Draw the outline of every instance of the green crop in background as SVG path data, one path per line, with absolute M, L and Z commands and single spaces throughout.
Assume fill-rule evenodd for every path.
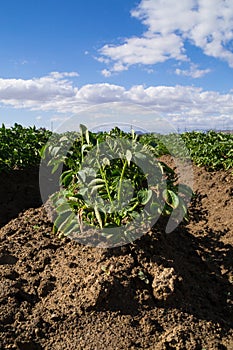
M 34 127 L 29 127 L 27 128 L 15 123 L 14 126 L 10 128 L 6 128 L 3 123 L 0 130 L 0 171 L 7 171 L 15 169 L 20 169 L 25 168 L 36 165 L 39 165 L 40 161 L 40 151 L 42 147 L 48 140 L 51 135 L 51 132 L 43 128 L 37 129 Z
M 205 166 L 207 170 L 216 170 L 223 169 L 227 170 L 233 167 L 233 134 L 220 132 L 210 131 L 206 133 L 193 131 L 195 132 L 188 132 L 181 135 L 181 136 L 190 152 L 190 155 L 195 164 L 199 166 Z

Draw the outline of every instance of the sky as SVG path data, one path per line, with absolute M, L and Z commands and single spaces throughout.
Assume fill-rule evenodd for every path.
M 233 0 L 188 0 L 182 1 L 166 0 L 0 0 L 0 122 L 8 126 L 18 123 L 27 126 L 45 127 L 49 129 L 57 129 L 71 120 L 93 127 L 106 123 L 133 123 L 138 127 L 145 127 L 150 131 L 155 131 L 159 120 L 179 131 L 188 130 L 233 129 Z

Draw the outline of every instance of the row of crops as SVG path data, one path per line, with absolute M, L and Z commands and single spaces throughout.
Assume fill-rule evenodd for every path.
M 171 154 L 178 157 L 182 157 L 183 147 L 183 142 L 187 149 L 190 157 L 197 166 L 204 166 L 208 171 L 222 169 L 227 170 L 233 167 L 233 133 L 216 132 L 211 130 L 207 132 L 201 132 L 195 131 L 182 133 L 178 138 L 177 134 L 161 135 L 157 136 L 155 135 L 143 135 L 142 138 L 143 142 L 148 142 L 156 146 L 158 156 L 166 154 Z
M 139 136 L 139 143 L 149 145 L 155 149 L 155 153 L 158 157 L 164 154 L 172 154 L 176 156 L 181 156 L 180 151 L 184 147 L 179 147 L 179 143 L 183 141 L 188 149 L 190 156 L 194 163 L 200 166 L 204 166 L 209 170 L 228 169 L 233 168 L 233 134 L 212 131 L 206 132 L 186 132 L 177 137 L 177 134 L 164 135 L 148 134 Z M 35 127 L 23 127 L 17 124 L 10 128 L 6 128 L 3 123 L 0 129 L 0 171 L 4 170 L 19 169 L 40 164 L 41 155 L 41 149 L 47 142 L 51 136 L 52 132 L 43 128 L 36 129 Z M 130 138 L 130 134 L 127 134 L 117 128 L 111 131 L 111 136 Z M 61 143 L 65 141 L 60 141 L 63 136 L 54 134 L 53 138 L 55 147 L 54 154 Z M 99 133 L 97 136 L 90 133 L 91 137 L 97 139 L 101 143 L 105 138 L 107 133 Z M 66 137 L 73 135 L 73 133 L 66 133 Z
M 48 140 L 52 133 L 44 128 L 36 129 L 36 127 L 30 127 L 26 128 L 16 123 L 12 128 L 6 128 L 3 123 L 0 129 L 0 171 L 8 171 L 14 169 L 21 169 L 37 165 L 40 163 L 40 150 Z
M 158 158 L 166 153 L 181 158 L 190 157 L 198 165 L 202 165 L 211 170 L 233 168 L 233 135 L 213 132 L 202 133 L 198 132 L 185 133 L 181 135 L 173 134 L 166 135 L 154 134 L 148 134 L 138 135 L 133 129 L 129 134 L 116 127 L 108 132 L 91 133 L 84 125 L 80 125 L 80 131 L 61 134 L 52 133 L 45 129 L 25 128 L 15 123 L 14 127 L 7 129 L 3 124 L 0 130 L 0 171 L 8 171 L 42 164 L 41 169 L 47 168 L 51 174 L 57 174 L 57 178 L 60 183 L 60 190 L 56 192 L 50 197 L 57 214 L 54 224 L 54 229 L 60 236 L 76 234 L 86 240 L 86 233 L 92 226 L 94 230 L 93 237 L 89 237 L 89 242 L 96 238 L 96 229 L 102 231 L 97 236 L 108 241 L 108 246 L 119 245 L 134 241 L 138 234 L 143 231 L 138 228 L 148 229 L 161 216 L 169 216 L 173 226 L 168 231 L 174 228 L 174 222 L 180 223 L 187 216 L 187 205 L 192 195 L 192 190 L 184 184 L 177 184 L 177 173 Z M 46 175 L 41 185 L 46 189 L 51 185 L 49 176 L 47 184 Z M 93 241 L 92 244 L 100 244 Z

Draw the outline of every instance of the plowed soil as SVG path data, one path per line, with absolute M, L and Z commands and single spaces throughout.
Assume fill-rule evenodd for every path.
M 55 350 L 149 349 L 154 350 L 188 349 L 195 350 L 233 349 L 233 178 L 230 172 L 208 172 L 203 168 L 194 167 L 194 195 L 190 208 L 190 220 L 188 224 L 183 223 L 170 234 L 165 233 L 165 220 L 160 220 L 151 231 L 132 244 L 117 248 L 105 249 L 87 247 L 68 239 L 60 240 L 52 232 L 52 224 L 41 202 L 38 183 L 38 169 L 32 169 L 13 172 L 9 174 L 1 174 L 0 197 L 0 349 L 34 350 L 38 349 Z

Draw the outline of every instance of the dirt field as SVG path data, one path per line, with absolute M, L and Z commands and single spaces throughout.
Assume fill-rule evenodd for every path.
M 55 350 L 149 349 L 154 350 L 189 349 L 194 350 L 233 349 L 233 177 L 228 173 L 220 171 L 209 173 L 202 168 L 194 167 L 194 189 L 196 193 L 190 208 L 190 222 L 179 226 L 175 231 L 169 234 L 164 233 L 166 222 L 161 219 L 153 229 L 133 244 L 113 249 L 102 249 L 86 247 L 68 239 L 61 241 L 52 234 L 52 225 L 41 202 L 38 186 L 38 169 L 1 174 L 0 201 L 0 349 L 34 350 L 38 349 Z

